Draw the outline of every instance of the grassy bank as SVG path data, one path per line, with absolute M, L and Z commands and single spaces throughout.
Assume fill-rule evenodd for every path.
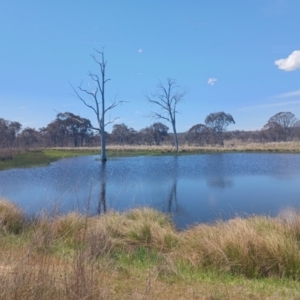
M 41 166 L 47 165 L 51 163 L 60 159 L 65 158 L 86 155 L 92 155 L 100 153 L 98 149 L 77 149 L 72 148 L 68 149 L 48 149 L 38 150 L 16 151 L 12 151 L 11 155 L 5 157 L 1 160 L 0 158 L 0 170 L 15 168 L 21 168 Z
M 181 145 L 179 154 L 184 154 L 207 153 L 230 152 L 277 152 L 296 153 L 300 153 L 300 142 L 285 142 L 263 143 L 254 143 L 242 142 L 234 140 L 224 141 L 224 147 L 218 145 L 208 146 Z M 152 154 L 162 155 L 169 154 L 175 154 L 175 150 L 171 145 L 151 146 L 147 146 L 143 145 L 139 146 L 133 145 L 124 145 L 120 146 L 112 145 L 107 147 L 109 153 L 113 155 L 122 155 L 123 153 L 126 155 L 135 155 L 135 153 L 147 154 L 151 155 Z
M 36 150 L 26 151 L 12 150 L 14 151 L 4 150 L 0 151 L 0 170 L 15 168 L 20 168 L 46 165 L 54 161 L 64 158 L 85 155 L 98 155 L 100 151 L 98 147 L 83 147 L 79 148 L 56 148 Z M 291 142 L 269 143 L 264 144 L 256 143 L 241 143 L 238 141 L 226 141 L 224 147 L 218 146 L 189 146 L 185 145 L 180 147 L 180 151 L 179 155 L 209 153 L 232 152 L 266 152 L 289 153 L 300 153 L 300 142 Z M 165 145 L 159 146 L 139 146 L 125 145 L 119 146 L 111 145 L 107 147 L 107 154 L 108 158 L 132 156 L 175 155 L 174 147 Z
M 220 222 L 210 225 L 198 225 L 180 232 L 175 229 L 168 216 L 148 208 L 135 209 L 122 213 L 111 212 L 105 215 L 94 217 L 72 213 L 67 215 L 43 216 L 28 220 L 19 208 L 3 198 L 0 202 L 0 294 L 2 299 L 233 299 L 300 299 L 300 280 L 300 213 L 293 211 L 283 217 L 272 218 L 255 216 L 245 219 L 237 218 L 227 222 Z

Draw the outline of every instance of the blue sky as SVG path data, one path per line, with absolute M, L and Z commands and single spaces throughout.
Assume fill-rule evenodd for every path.
M 107 77 L 112 80 L 107 83 L 106 92 L 107 103 L 114 99 L 129 101 L 111 111 L 110 118 L 120 117 L 116 123 L 123 123 L 138 130 L 155 122 L 148 116 L 156 108 L 145 101 L 145 94 L 155 92 L 157 83 L 166 81 L 168 77 L 176 79 L 178 84 L 187 91 L 184 101 L 178 107 L 177 127 L 179 132 L 185 131 L 195 124 L 202 123 L 209 113 L 223 111 L 232 114 L 236 122 L 227 129 L 251 130 L 261 129 L 271 116 L 281 111 L 290 111 L 300 118 L 300 0 L 185 0 L 102 0 L 70 1 L 11 0 L 0 2 L 0 118 L 19 122 L 25 127 L 41 128 L 54 120 L 57 113 L 68 111 L 89 119 L 95 124 L 96 119 L 92 112 L 73 96 L 69 81 L 76 87 L 82 80 L 85 87 L 93 87 L 93 83 L 87 76 L 88 71 L 98 73 L 98 67 L 89 56 L 104 47 L 107 61 Z

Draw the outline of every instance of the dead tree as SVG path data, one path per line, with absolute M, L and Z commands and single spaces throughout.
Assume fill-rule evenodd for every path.
M 114 108 L 120 104 L 125 101 L 118 101 L 114 100 L 107 108 L 105 102 L 105 84 L 111 79 L 106 79 L 105 75 L 107 62 L 104 58 L 104 53 L 96 50 L 95 51 L 101 55 L 100 59 L 94 55 L 91 56 L 95 62 L 99 65 L 100 69 L 100 77 L 96 74 L 89 72 L 88 71 L 88 75 L 95 84 L 95 90 L 86 89 L 82 87 L 82 82 L 76 89 L 70 84 L 74 92 L 76 97 L 92 110 L 93 110 L 96 116 L 98 126 L 91 126 L 91 128 L 99 132 L 101 139 L 101 159 L 103 162 L 107 160 L 106 155 L 106 142 L 105 129 L 106 125 L 114 122 L 117 118 L 105 122 L 105 116 L 108 111 Z M 89 100 L 82 97 L 83 93 Z M 100 91 L 100 95 L 98 94 Z
M 157 119 L 162 119 L 167 121 L 171 123 L 174 135 L 174 140 L 175 148 L 177 153 L 179 152 L 178 139 L 176 128 L 176 114 L 178 113 L 177 108 L 177 104 L 182 101 L 185 94 L 185 91 L 180 90 L 179 86 L 176 84 L 176 80 L 168 78 L 166 86 L 165 86 L 160 81 L 157 85 L 157 91 L 149 97 L 147 94 L 146 98 L 149 103 L 152 103 L 157 105 L 159 109 L 159 112 L 152 112 L 153 117 Z

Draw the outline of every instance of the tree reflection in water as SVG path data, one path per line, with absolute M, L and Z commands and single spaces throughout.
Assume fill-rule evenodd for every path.
M 228 177 L 227 172 L 228 165 L 227 164 L 226 155 L 220 154 L 212 154 L 207 156 L 207 158 L 206 162 L 208 166 L 209 173 L 206 176 L 207 185 L 213 188 L 223 189 L 230 188 L 234 185 L 234 181 L 230 178 Z
M 168 200 L 168 212 L 170 213 L 174 212 L 178 212 L 177 192 L 177 188 L 178 172 L 178 155 L 174 156 L 174 161 L 173 168 L 174 166 L 173 173 L 173 183 L 170 192 Z
M 101 180 L 100 184 L 101 186 L 100 197 L 98 203 L 98 208 L 97 210 L 98 214 L 105 213 L 107 212 L 106 199 L 106 161 L 102 161 L 101 165 L 100 176 Z
M 223 189 L 232 187 L 234 184 L 233 180 L 230 179 L 225 177 L 217 176 L 219 177 L 211 177 L 207 179 L 207 185 L 214 188 L 221 188 Z
M 173 212 L 178 212 L 177 192 L 177 178 L 175 178 L 173 183 L 172 186 L 169 196 L 168 201 L 168 211 L 170 214 L 173 210 Z M 171 208 L 174 206 L 174 209 Z

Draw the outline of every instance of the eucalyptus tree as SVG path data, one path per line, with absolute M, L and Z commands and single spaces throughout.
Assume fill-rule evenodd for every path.
M 60 146 L 62 147 L 71 145 L 75 147 L 79 146 L 83 146 L 83 144 L 93 136 L 90 120 L 81 117 L 73 114 L 69 112 L 63 113 L 58 113 L 55 120 L 48 124 L 46 128 L 41 128 L 40 131 L 41 136 L 46 143 L 51 146 Z
M 137 136 L 137 140 L 138 144 L 149 145 L 151 145 L 150 146 L 154 144 L 153 133 L 153 128 L 150 126 L 143 128 L 142 129 L 138 131 Z
M 191 144 L 197 144 L 201 145 L 208 144 L 212 135 L 212 130 L 205 125 L 203 124 L 196 124 L 190 128 L 187 134 L 188 143 Z
M 0 118 L 0 146 L 4 148 L 7 148 L 15 146 L 15 142 L 17 138 L 18 133 L 21 131 L 22 125 L 18 122 L 6 120 L 2 118 Z
M 151 145 L 156 144 L 154 145 L 159 145 L 164 141 L 169 138 L 169 134 L 168 132 L 169 128 L 167 126 L 160 122 L 156 122 L 151 125 L 140 130 L 137 134 L 137 139 L 138 143 Z
M 178 112 L 177 107 L 178 103 L 182 101 L 186 93 L 186 92 L 181 89 L 177 84 L 175 79 L 168 78 L 165 86 L 162 82 L 158 82 L 156 92 L 150 95 L 146 95 L 147 102 L 157 105 L 158 111 L 152 112 L 152 116 L 157 119 L 161 119 L 169 122 L 172 126 L 174 137 L 174 143 L 177 154 L 179 152 L 178 137 L 176 127 L 176 116 Z
M 111 140 L 116 143 L 120 145 L 123 144 L 133 144 L 135 139 L 136 133 L 136 131 L 132 128 L 129 127 L 123 123 L 119 124 L 115 124 L 113 127 L 111 135 Z
M 272 132 L 277 136 L 285 141 L 286 141 L 291 138 L 293 130 L 299 127 L 300 125 L 300 121 L 296 118 L 294 114 L 290 112 L 279 112 L 270 118 L 267 123 L 263 128 Z
M 36 146 L 41 146 L 42 136 L 40 132 L 33 128 L 27 127 L 25 128 L 24 128 L 18 136 L 18 138 L 20 146 L 27 148 L 38 147 Z
M 231 114 L 228 114 L 222 111 L 223 112 L 218 112 L 209 114 L 206 118 L 205 121 L 206 126 L 207 126 L 212 129 L 216 136 L 222 146 L 224 146 L 223 136 L 223 132 L 227 130 L 226 129 L 231 123 L 235 124 L 235 122 Z
M 75 147 L 79 146 L 83 146 L 84 141 L 90 136 L 92 135 L 91 124 L 90 120 L 86 119 L 74 114 L 69 112 L 64 112 L 66 113 L 61 113 L 57 114 L 57 116 L 56 121 L 60 123 L 61 125 L 65 130 L 67 136 L 71 139 L 72 139 L 73 145 Z
M 76 96 L 83 104 L 89 108 L 95 113 L 97 121 L 97 126 L 91 126 L 91 128 L 99 132 L 101 139 L 101 159 L 103 163 L 107 160 L 106 153 L 106 138 L 105 129 L 106 125 L 114 122 L 117 118 L 110 120 L 106 122 L 105 119 L 106 113 L 114 108 L 120 104 L 125 101 L 119 101 L 113 100 L 110 105 L 106 106 L 106 102 L 105 93 L 106 84 L 110 79 L 106 78 L 106 66 L 107 62 L 104 57 L 104 52 L 102 51 L 95 50 L 99 55 L 100 53 L 100 58 L 94 55 L 91 55 L 94 61 L 100 68 L 100 76 L 92 72 L 88 72 L 89 78 L 93 81 L 95 85 L 94 89 L 87 89 L 82 86 L 82 82 L 76 89 L 70 84 Z
M 154 140 L 156 145 L 160 145 L 164 140 L 167 136 L 168 138 L 168 132 L 169 128 L 167 126 L 160 122 L 156 122 L 151 125 L 151 126 L 153 137 Z

